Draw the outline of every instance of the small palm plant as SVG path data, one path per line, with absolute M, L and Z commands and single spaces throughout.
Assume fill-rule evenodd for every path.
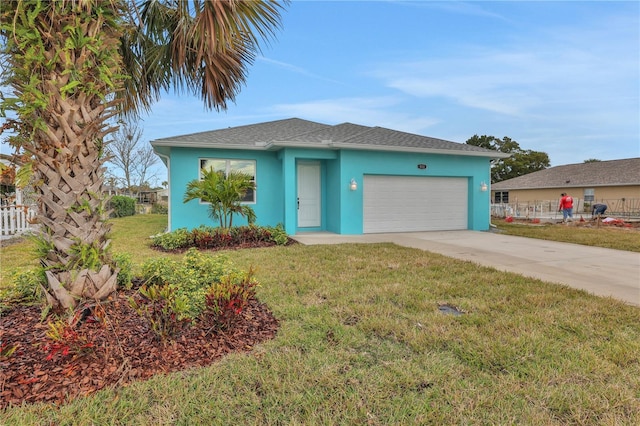
M 221 228 L 227 229 L 231 228 L 234 214 L 246 217 L 249 224 L 255 223 L 256 216 L 254 210 L 248 205 L 241 203 L 248 191 L 255 190 L 255 184 L 252 180 L 252 176 L 238 171 L 231 171 L 227 176 L 223 171 L 218 171 L 202 169 L 202 179 L 193 180 L 188 183 L 183 201 L 185 203 L 195 199 L 200 199 L 204 202 L 210 203 L 209 214 L 213 220 L 218 220 Z

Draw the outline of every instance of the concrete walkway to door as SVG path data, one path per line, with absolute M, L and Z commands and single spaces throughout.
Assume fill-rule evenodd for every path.
M 609 296 L 640 307 L 640 254 L 631 252 L 505 235 L 492 232 L 466 231 L 433 231 L 428 232 L 352 235 L 340 235 L 328 233 L 302 233 L 292 237 L 304 245 L 323 244 L 391 242 L 401 246 L 416 248 L 483 265 L 540 279 L 548 282 L 559 283 L 578 289 L 582 289 L 599 296 Z

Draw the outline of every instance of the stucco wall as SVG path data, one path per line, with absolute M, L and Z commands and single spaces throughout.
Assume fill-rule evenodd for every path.
M 250 204 L 255 211 L 257 218 L 256 223 L 260 225 L 275 225 L 283 222 L 283 218 L 282 165 L 275 152 L 261 151 L 217 150 L 186 148 L 172 148 L 170 166 L 171 198 L 170 202 L 171 214 L 171 229 L 186 228 L 190 229 L 203 225 L 218 226 L 216 222 L 208 216 L 208 204 L 193 200 L 187 203 L 182 202 L 188 181 L 199 178 L 199 159 L 204 158 L 247 159 L 256 160 L 256 204 Z M 245 219 L 234 216 L 234 225 L 247 224 Z
M 488 230 L 490 222 L 490 191 L 482 192 L 480 188 L 481 182 L 490 182 L 490 175 L 489 159 L 485 157 L 474 157 L 396 152 L 342 150 L 341 155 L 341 166 L 342 180 L 346 189 L 348 180 L 355 178 L 362 186 L 364 174 L 415 176 L 462 177 L 469 178 L 468 204 L 469 208 L 468 217 L 469 222 L 468 228 L 474 230 Z M 363 232 L 363 199 L 361 190 L 353 192 L 345 190 L 343 194 L 341 209 L 342 221 L 342 233 L 349 234 L 359 234 Z M 427 164 L 427 169 L 419 169 L 417 164 Z M 439 201 L 433 200 L 434 204 Z
M 183 204 L 184 193 L 188 182 L 199 177 L 199 159 L 204 158 L 249 159 L 256 160 L 256 203 L 251 205 L 255 209 L 258 225 L 275 225 L 282 223 L 289 234 L 297 233 L 297 192 L 296 165 L 302 161 L 317 161 L 321 163 L 322 177 L 322 226 L 317 229 L 344 234 L 361 234 L 363 230 L 363 179 L 366 174 L 416 176 L 461 177 L 468 179 L 468 228 L 475 230 L 488 230 L 490 221 L 490 191 L 480 191 L 481 182 L 489 182 L 490 176 L 489 158 L 397 152 L 287 148 L 277 151 L 245 150 L 223 150 L 199 148 L 174 148 L 162 153 L 170 155 L 169 169 L 171 194 L 170 201 L 170 229 L 193 228 L 203 224 L 218 225 L 208 215 L 208 205 L 195 200 Z M 358 190 L 351 191 L 348 184 L 352 177 L 358 182 Z M 234 218 L 234 224 L 239 225 L 247 223 L 239 218 Z M 427 169 L 419 169 L 417 164 L 427 164 Z
M 607 187 L 589 187 L 594 191 L 594 201 L 585 201 L 585 188 L 546 189 L 526 190 L 509 190 L 509 199 L 508 203 L 515 211 L 519 211 L 523 215 L 522 211 L 528 204 L 530 209 L 535 208 L 541 214 L 557 211 L 558 204 L 562 191 L 570 194 L 574 199 L 574 207 L 575 213 L 591 213 L 591 205 L 595 203 L 605 203 L 608 207 L 607 214 L 637 217 L 640 213 L 640 186 L 629 186 Z M 503 214 L 503 210 L 498 209 L 493 212 L 499 216 Z M 492 191 L 491 200 L 495 200 L 494 191 Z M 529 214 L 537 214 L 529 211 Z
M 585 190 L 584 186 L 579 188 L 565 188 L 543 189 L 530 189 L 508 190 L 509 196 L 509 202 L 530 202 L 544 200 L 552 200 L 559 199 L 561 193 L 565 192 L 577 199 L 584 199 Z M 594 190 L 595 202 L 601 202 L 606 200 L 623 199 L 640 199 L 640 186 L 629 186 L 607 187 L 588 187 Z M 492 200 L 495 200 L 494 195 L 495 191 L 492 190 Z

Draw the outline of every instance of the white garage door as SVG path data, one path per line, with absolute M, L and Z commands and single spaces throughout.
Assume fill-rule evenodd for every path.
M 468 228 L 468 203 L 467 199 L 468 185 L 468 180 L 463 178 L 420 177 L 366 175 L 363 182 L 364 212 L 364 233 L 399 232 L 431 231 L 442 230 L 463 230 Z

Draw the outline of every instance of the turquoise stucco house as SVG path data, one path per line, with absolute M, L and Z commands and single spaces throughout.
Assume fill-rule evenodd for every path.
M 506 155 L 478 147 L 377 127 L 370 127 L 348 123 L 330 125 L 294 118 L 153 140 L 151 144 L 168 168 L 169 182 L 169 229 L 194 228 L 204 224 L 215 226 L 208 213 L 206 204 L 196 201 L 182 203 L 187 182 L 199 178 L 201 167 L 227 171 L 235 169 L 250 173 L 255 179 L 256 191 L 247 195 L 245 202 L 250 203 L 256 212 L 258 225 L 284 225 L 287 234 L 324 231 L 339 234 L 351 234 L 445 230 L 488 230 L 490 222 L 490 160 Z M 242 219 L 236 217 L 233 224 L 242 224 Z

